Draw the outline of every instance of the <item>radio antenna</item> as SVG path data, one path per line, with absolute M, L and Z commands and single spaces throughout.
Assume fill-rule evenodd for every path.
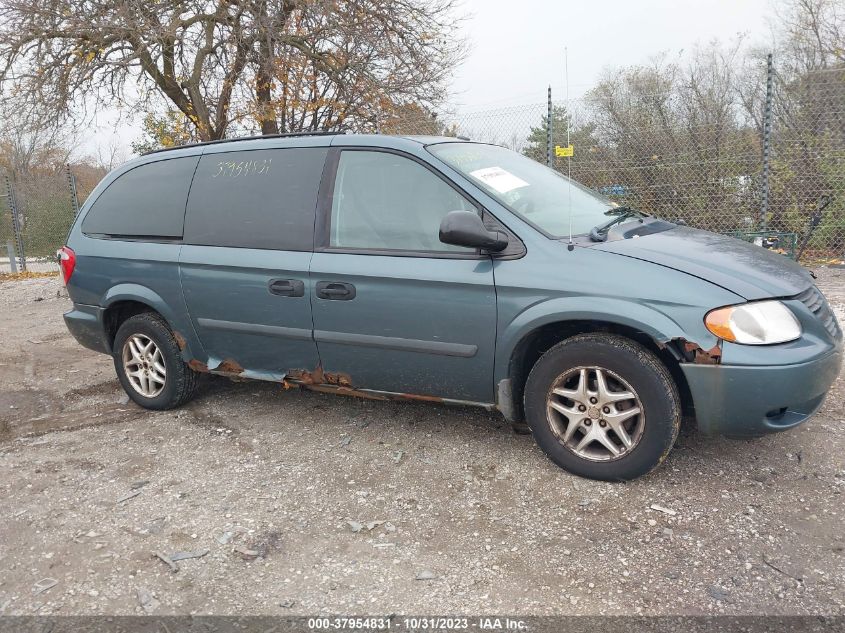
M 569 224 L 569 242 L 568 246 L 569 250 L 573 250 L 572 229 L 572 194 L 571 167 L 572 154 L 570 138 L 571 117 L 569 93 L 568 54 L 568 46 L 564 48 L 565 65 L 565 95 L 566 103 L 565 107 L 567 122 L 566 132 L 567 144 L 567 165 L 568 187 L 568 202 Z

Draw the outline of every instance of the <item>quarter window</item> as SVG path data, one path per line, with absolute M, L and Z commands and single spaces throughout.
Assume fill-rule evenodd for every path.
M 439 226 L 444 216 L 451 211 L 461 210 L 477 212 L 476 208 L 443 180 L 421 165 L 405 157 L 393 153 L 355 150 L 341 152 L 337 170 L 331 211 L 330 246 L 340 248 L 434 252 L 455 252 L 472 253 L 473 249 L 448 245 L 439 241 Z
M 192 177 L 199 158 L 194 156 L 161 160 L 141 165 L 130 170 L 116 178 L 96 200 L 82 222 L 82 231 L 87 234 L 133 237 L 159 237 L 175 239 L 182 237 L 185 217 L 185 206 Z
M 200 161 L 190 191 L 185 227 L 185 240 L 188 244 L 297 251 L 307 251 L 313 249 L 313 235 L 318 188 L 328 148 L 287 148 L 205 154 Z

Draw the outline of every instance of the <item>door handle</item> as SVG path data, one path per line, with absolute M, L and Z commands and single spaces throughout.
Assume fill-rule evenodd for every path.
M 281 296 L 298 297 L 304 296 L 304 282 L 300 280 L 280 279 L 272 279 L 268 285 L 270 293 Z
M 318 298 L 332 300 L 350 300 L 355 298 L 356 294 L 356 290 L 354 285 L 349 283 L 339 282 L 321 281 L 316 284 L 316 294 Z

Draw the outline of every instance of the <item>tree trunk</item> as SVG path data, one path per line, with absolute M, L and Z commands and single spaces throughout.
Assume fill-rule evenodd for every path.
M 272 95 L 271 86 L 272 78 L 263 70 L 256 75 L 256 94 L 258 115 L 260 122 L 262 135 L 270 135 L 279 133 L 279 129 L 276 114 L 275 107 L 272 102 Z
M 274 61 L 274 50 L 271 43 L 270 22 L 266 12 L 266 5 L 263 5 L 260 18 L 265 31 L 260 34 L 258 41 L 258 54 L 256 78 L 256 93 L 257 109 L 262 135 L 278 134 L 279 130 L 275 106 L 272 101 L 272 85 L 275 67 Z

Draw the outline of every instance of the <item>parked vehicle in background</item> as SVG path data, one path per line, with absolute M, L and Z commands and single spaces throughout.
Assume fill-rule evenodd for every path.
M 499 147 L 449 138 L 336 135 L 325 134 L 240 140 L 195 145 L 144 155 L 109 174 L 88 198 L 59 256 L 73 308 L 64 318 L 80 344 L 111 355 L 124 390 L 140 406 L 162 410 L 181 405 L 193 395 L 202 372 L 274 381 L 349 395 L 471 404 L 498 410 L 513 423 L 526 420 L 538 444 L 556 464 L 578 475 L 605 480 L 631 479 L 650 471 L 670 453 L 685 409 L 703 432 L 747 437 L 791 428 L 813 415 L 841 368 L 843 333 L 807 271 L 787 259 L 735 239 L 680 226 L 624 208 L 521 155 Z

